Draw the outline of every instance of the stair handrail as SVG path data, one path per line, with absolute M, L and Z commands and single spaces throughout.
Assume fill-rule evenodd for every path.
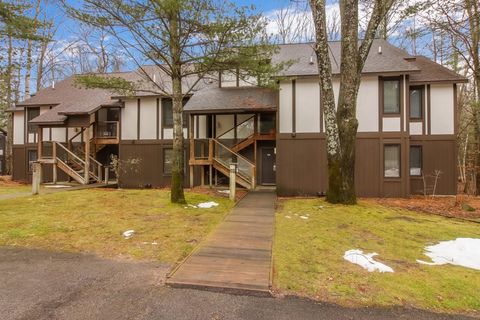
M 53 143 L 57 146 L 64 150 L 67 154 L 71 156 L 77 161 L 78 161 L 85 166 L 85 161 L 80 158 L 80 157 L 64 146 L 60 143 L 56 141 L 52 141 L 52 143 Z
M 245 157 L 234 151 L 230 148 L 228 147 L 224 144 L 220 142 L 215 138 L 212 138 L 212 140 L 216 143 L 220 145 L 226 149 L 231 153 L 240 158 L 251 164 L 251 165 L 255 167 L 255 164 L 250 161 L 250 160 Z
M 217 157 L 216 151 L 219 145 L 223 148 L 229 153 L 237 157 L 237 174 L 250 184 L 252 189 L 256 187 L 256 165 L 248 159 L 234 151 L 217 140 L 213 138 L 211 139 L 215 145 L 213 153 L 214 153 L 214 159 L 219 163 L 224 166 L 226 165 Z M 248 168 L 245 170 L 241 170 L 241 162 L 245 163 Z
M 215 139 L 222 139 L 222 135 L 223 136 L 240 126 L 253 118 L 255 118 L 255 115 L 252 115 L 252 116 L 239 123 L 228 130 L 224 132 Z M 244 140 L 248 138 L 248 137 L 244 139 Z

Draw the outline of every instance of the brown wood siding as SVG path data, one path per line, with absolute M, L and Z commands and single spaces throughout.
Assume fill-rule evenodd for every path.
M 13 177 L 12 175 L 13 180 L 26 182 L 28 179 L 26 169 L 26 153 L 25 146 L 23 145 L 13 145 L 12 149 L 13 171 Z
M 411 145 L 423 145 L 423 169 L 426 174 L 431 174 L 435 170 L 442 170 L 442 174 L 437 188 L 437 194 L 455 194 L 456 187 L 455 141 L 453 136 L 423 137 L 419 140 L 410 140 L 404 136 L 399 137 L 395 137 L 383 134 L 362 134 L 357 138 L 356 151 L 356 190 L 359 197 L 405 197 L 412 193 L 418 193 L 422 179 L 409 177 L 409 147 Z M 277 143 L 277 193 L 281 196 L 316 195 L 327 192 L 327 165 L 324 134 L 297 134 L 297 138 L 288 138 L 289 135 L 278 134 Z M 383 165 L 383 148 L 384 144 L 399 144 L 401 148 L 401 178 L 384 178 Z
M 68 116 L 67 123 L 66 127 L 86 127 L 90 126 L 91 122 L 91 118 L 90 115 L 75 115 L 73 116 Z
M 142 140 L 138 141 L 126 140 L 122 140 L 119 146 L 119 158 L 122 163 L 128 163 L 133 159 L 137 159 L 141 162 L 135 166 L 124 165 L 124 169 L 120 170 L 119 183 L 119 187 L 132 188 L 142 188 L 150 185 L 153 187 L 166 187 L 170 185 L 171 179 L 171 175 L 164 175 L 163 161 L 164 149 L 172 149 L 172 140 Z M 199 167 L 195 167 L 194 179 L 195 185 L 199 185 L 201 171 Z M 186 164 L 184 183 L 185 188 L 189 185 L 189 171 Z M 188 143 L 186 143 L 186 155 L 188 155 Z M 187 164 L 189 159 L 185 158 Z
M 383 171 L 378 169 L 383 167 L 380 161 L 380 143 L 378 139 L 357 139 L 356 144 L 356 161 L 355 187 L 358 196 L 365 197 L 374 197 L 380 195 L 380 180 L 383 174 Z
M 318 138 L 307 138 L 297 139 L 294 138 L 290 139 L 277 139 L 276 172 L 277 194 L 281 196 L 317 195 L 326 191 L 327 184 L 326 157 L 326 149 L 325 140 Z M 301 135 L 297 134 L 297 137 Z
M 449 195 L 456 194 L 457 190 L 456 152 L 456 142 L 453 137 L 448 140 L 433 140 L 428 137 L 424 137 L 423 139 L 411 139 L 411 145 L 418 145 L 422 146 L 422 165 L 423 173 L 426 177 L 427 189 L 430 189 L 426 192 L 431 195 L 431 190 L 433 186 L 434 180 L 432 176 L 435 170 L 440 170 L 442 173 L 438 181 L 436 194 L 443 195 Z M 411 193 L 414 194 L 423 194 L 423 179 L 420 177 L 410 177 Z

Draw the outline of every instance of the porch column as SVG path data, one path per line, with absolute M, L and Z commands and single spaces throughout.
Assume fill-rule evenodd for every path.
M 89 158 L 90 152 L 90 131 L 89 127 L 86 127 L 84 131 L 85 154 L 85 160 L 84 179 L 84 184 L 88 184 L 89 182 L 89 176 L 90 160 L 90 156 Z
M 53 184 L 57 184 L 57 154 L 56 143 L 52 141 L 52 153 L 53 165 L 52 172 Z
M 36 171 L 34 171 L 34 177 L 32 177 L 33 189 L 33 194 L 38 194 L 39 188 L 40 183 L 41 185 L 42 179 L 42 163 L 40 160 L 43 156 L 43 128 L 39 126 L 38 125 L 37 132 L 37 159 L 35 163 L 34 164 L 34 169 L 36 169 Z
M 37 132 L 37 158 L 40 159 L 43 157 L 43 128 L 39 126 L 38 125 Z
M 191 161 L 193 161 L 195 156 L 194 145 L 194 124 L 193 117 L 195 117 L 191 114 L 189 115 L 189 119 L 188 128 L 189 128 L 188 132 L 188 136 L 190 143 L 189 154 L 190 154 L 189 158 L 190 180 L 190 188 L 193 188 L 194 182 L 194 167 L 192 163 L 191 165 Z

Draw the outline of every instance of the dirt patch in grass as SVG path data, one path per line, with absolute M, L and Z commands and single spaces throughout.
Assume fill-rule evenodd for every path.
M 414 211 L 418 211 L 428 213 L 439 215 L 447 217 L 452 217 L 466 219 L 470 219 L 480 221 L 480 197 L 476 197 L 461 195 L 455 196 L 440 196 L 433 198 L 426 198 L 419 196 L 413 196 L 410 198 L 386 198 L 362 199 L 363 201 L 380 204 L 388 207 L 405 209 Z
M 31 190 L 31 185 L 14 181 L 11 180 L 11 176 L 0 176 L 0 195 L 7 194 L 12 194 L 26 192 L 30 192 Z

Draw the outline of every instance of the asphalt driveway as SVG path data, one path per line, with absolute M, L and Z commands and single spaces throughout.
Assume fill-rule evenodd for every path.
M 0 248 L 0 319 L 121 319 L 293 319 L 451 319 L 471 319 L 467 317 L 436 314 L 418 310 L 401 308 L 387 309 L 372 308 L 352 309 L 295 298 L 271 298 L 231 295 L 219 293 L 184 289 L 174 289 L 162 285 L 169 266 L 153 263 L 106 260 L 90 255 L 51 252 L 42 250 L 7 248 Z

